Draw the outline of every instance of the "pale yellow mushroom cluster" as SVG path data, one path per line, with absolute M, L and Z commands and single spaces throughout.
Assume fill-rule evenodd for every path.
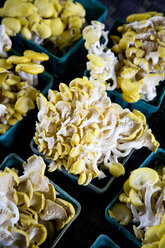
M 134 149 L 138 149 L 145 146 L 155 152 L 159 144 L 154 137 L 147 125 L 146 120 L 143 114 L 136 110 L 132 112 L 128 109 L 123 109 L 117 104 L 112 103 L 105 90 L 105 85 L 96 81 L 90 82 L 86 77 L 73 79 L 68 86 L 62 83 L 58 86 L 60 91 L 49 90 L 48 95 L 48 101 L 41 93 L 37 100 L 37 105 L 39 110 L 38 115 L 38 121 L 36 124 L 36 131 L 34 139 L 39 151 L 43 153 L 47 159 L 52 161 L 49 167 L 49 171 L 53 171 L 63 165 L 68 172 L 79 176 L 78 183 L 86 186 L 95 177 L 101 178 L 105 177 L 104 171 L 108 170 L 113 176 L 117 177 L 123 175 L 125 171 L 120 159 L 127 156 Z
M 63 228 L 75 215 L 75 209 L 71 203 L 56 196 L 56 191 L 53 185 L 44 174 L 46 166 L 42 158 L 33 154 L 23 165 L 24 173 L 22 176 L 18 176 L 18 172 L 14 169 L 6 167 L 5 170 L 0 172 L 0 245 L 3 247 L 16 247 L 18 248 L 25 247 L 38 248 L 45 240 L 54 238 L 54 232 Z
M 128 225 L 130 222 L 133 226 L 134 233 L 137 238 L 142 240 L 143 245 L 142 246 L 143 248 L 158 247 L 164 247 L 165 241 L 163 234 L 165 229 L 165 188 L 165 167 L 159 168 L 159 171 L 146 167 L 142 167 L 132 171 L 130 177 L 125 182 L 123 186 L 124 192 L 120 194 L 119 199 L 120 203 L 116 203 L 109 211 L 110 216 L 116 220 L 120 222 L 121 225 Z
M 116 88 L 117 87 L 117 83 L 116 72 L 118 65 L 118 61 L 114 54 L 111 50 L 107 48 L 108 38 L 108 31 L 104 31 L 105 26 L 104 24 L 97 21 L 92 21 L 90 25 L 84 28 L 83 33 L 83 37 L 85 41 L 85 47 L 88 51 L 88 53 L 87 57 L 89 61 L 88 63 L 87 61 L 87 69 L 90 73 L 90 80 L 98 80 L 103 82 L 107 81 L 107 85 L 106 89 L 108 90 L 112 90 Z
M 153 100 L 157 96 L 156 90 L 156 86 L 158 86 L 160 81 L 164 80 L 165 76 L 165 32 L 165 21 L 164 17 L 162 13 L 152 12 L 145 12 L 147 13 L 135 14 L 128 16 L 126 20 L 128 24 L 124 24 L 116 29 L 121 33 L 121 37 L 117 36 L 111 36 L 111 37 L 115 45 L 111 48 L 113 52 L 117 53 L 120 65 L 120 68 L 117 73 L 117 78 L 118 86 L 122 92 L 122 98 L 128 102 L 132 103 L 138 101 L 139 99 L 143 99 L 147 101 Z
M 34 103 L 36 98 L 39 94 L 39 91 L 35 87 L 38 82 L 38 74 L 44 72 L 44 66 L 40 64 L 41 61 L 48 60 L 48 56 L 43 53 L 39 53 L 29 50 L 25 50 L 23 56 L 12 55 L 6 58 L 0 57 L 0 135 L 6 133 L 7 130 L 18 121 L 22 119 L 26 114 L 29 110 L 35 108 L 35 104 Z
M 111 35 L 110 37 L 114 44 L 110 50 L 108 42 L 109 40 L 108 31 L 105 31 L 105 25 L 94 20 L 91 25 L 87 26 L 83 31 L 83 37 L 85 41 L 85 47 L 88 51 L 87 57 L 89 61 L 87 63 L 87 69 L 90 73 L 90 78 L 105 81 L 107 82 L 107 90 L 121 89 L 122 94 L 122 98 L 129 103 L 137 102 L 140 98 L 146 101 L 152 101 L 157 96 L 156 87 L 161 81 L 165 79 L 165 24 L 165 20 L 162 13 L 152 12 L 147 12 L 145 13 L 129 15 L 126 20 L 128 23 L 118 27 L 116 31 L 121 32 L 121 37 L 117 35 Z M 113 54 L 117 54 L 117 57 Z
M 82 36 L 81 31 L 82 27 L 85 22 L 85 18 L 86 12 L 84 8 L 80 3 L 69 0 L 59 1 L 61 0 L 6 0 L 3 7 L 0 10 L 0 16 L 3 18 L 1 23 L 5 25 L 6 31 L 9 36 L 13 36 L 19 33 L 27 40 L 32 40 L 36 43 L 43 44 L 50 41 L 54 47 L 57 47 L 61 52 L 66 52 L 68 48 L 72 46 Z

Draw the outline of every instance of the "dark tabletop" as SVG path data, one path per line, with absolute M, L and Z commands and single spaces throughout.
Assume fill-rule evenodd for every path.
M 54 176 L 50 175 L 49 176 L 54 182 L 66 191 L 81 204 L 81 213 L 69 228 L 56 246 L 58 248 L 64 248 L 68 247 L 77 248 L 89 248 L 100 234 L 106 234 L 122 248 L 130 248 L 132 247 L 137 248 L 132 243 L 124 238 L 123 234 L 117 232 L 115 228 L 113 228 L 105 218 L 105 209 L 106 207 L 116 195 L 122 187 L 123 183 L 130 173 L 127 171 L 125 176 L 113 182 L 109 189 L 104 194 L 97 194 L 90 192 L 83 186 L 79 186 L 61 173 L 56 173 Z M 110 28 L 112 23 L 113 18 L 124 18 L 131 13 L 136 12 L 152 11 L 154 10 L 165 13 L 165 1 L 161 0 L 154 1 L 148 0 L 101 0 L 99 1 L 108 7 L 108 14 L 105 23 L 107 28 Z M 18 137 L 11 148 L 6 148 L 0 147 L 0 163 L 5 157 L 5 156 L 12 152 L 16 153 L 25 160 L 32 154 L 29 144 L 34 134 L 35 124 L 30 121 L 27 121 L 26 126 L 21 127 L 25 133 L 24 137 Z M 148 119 L 148 123 L 152 130 L 156 138 L 160 142 L 160 147 L 165 149 L 165 98 L 158 112 L 154 114 Z M 135 151 L 129 160 L 126 164 L 126 167 L 128 171 L 138 167 L 150 153 L 148 149 L 142 148 L 141 150 Z M 79 70 L 71 71 L 67 78 L 56 78 L 56 82 L 67 82 L 75 77 L 82 77 L 85 65 L 83 57 L 82 56 L 79 66 Z

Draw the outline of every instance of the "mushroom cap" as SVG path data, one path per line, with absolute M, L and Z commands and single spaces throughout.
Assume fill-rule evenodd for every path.
M 154 170 L 150 168 L 146 167 L 141 167 L 131 172 L 131 174 L 129 178 L 129 183 L 130 187 L 136 190 L 140 190 L 141 188 L 147 184 L 149 184 L 153 185 L 157 183 L 159 179 L 159 177 L 158 173 Z

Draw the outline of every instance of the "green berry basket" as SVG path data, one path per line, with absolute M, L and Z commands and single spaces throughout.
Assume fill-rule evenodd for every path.
M 118 233 L 122 232 L 126 239 L 130 240 L 137 247 L 141 247 L 141 241 L 136 238 L 133 233 L 132 226 L 132 224 L 129 224 L 129 225 L 125 227 L 121 225 L 115 220 L 109 216 L 108 210 L 112 208 L 115 203 L 119 202 L 118 197 L 119 199 L 119 195 L 124 191 L 122 189 L 118 194 L 105 209 L 105 216 L 106 220 L 110 223 L 111 228 L 114 228 Z M 165 164 L 165 150 L 159 148 L 155 154 L 153 151 L 141 165 L 140 167 L 147 167 L 154 168 L 158 163 L 162 163 Z
M 40 247 L 42 248 L 47 247 L 54 248 L 67 230 L 72 223 L 73 223 L 80 213 L 81 209 L 81 206 L 77 200 L 76 200 L 62 189 L 57 185 L 51 181 L 50 181 L 53 185 L 55 188 L 57 192 L 59 197 L 69 202 L 74 206 L 75 210 L 75 215 L 71 221 L 67 224 L 61 230 L 56 232 L 54 236 L 54 239 L 48 244 L 46 240 Z M 23 169 L 22 165 L 24 161 L 24 160 L 14 153 L 10 154 L 3 160 L 3 161 L 0 166 L 1 171 L 2 170 L 6 168 L 6 167 L 13 168 L 17 169 L 19 171 L 19 175 L 22 175 Z

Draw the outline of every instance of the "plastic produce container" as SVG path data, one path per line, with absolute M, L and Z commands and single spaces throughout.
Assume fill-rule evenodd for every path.
M 101 194 L 107 191 L 107 190 L 115 179 L 115 177 L 113 176 L 108 172 L 106 177 L 100 180 L 96 178 L 92 180 L 92 182 L 85 186 L 80 186 L 83 187 L 84 187 L 94 193 Z M 36 154 L 42 156 L 46 164 L 50 164 L 51 161 L 47 159 L 46 159 L 44 155 L 38 151 L 37 147 L 33 139 L 32 139 L 30 143 L 31 150 Z M 61 171 L 65 176 L 69 177 L 72 181 L 77 183 L 78 179 L 78 176 L 71 174 L 66 171 L 64 167 L 61 167 Z M 133 153 L 133 149 L 132 151 L 128 156 L 123 159 L 122 163 L 124 166 L 132 154 Z
M 96 240 L 91 247 L 92 248 L 104 248 L 102 247 L 107 248 L 121 248 L 111 240 L 107 235 L 103 234 L 101 234 Z
M 119 233 L 122 232 L 125 236 L 128 240 L 129 239 L 139 247 L 141 247 L 141 241 L 136 238 L 133 233 L 132 225 L 130 223 L 129 225 L 125 227 L 119 224 L 119 223 L 109 216 L 108 210 L 112 208 L 112 207 L 115 203 L 119 202 L 118 197 L 119 199 L 119 195 L 123 192 L 122 189 L 119 193 L 106 208 L 105 211 L 105 217 L 109 222 L 112 228 L 115 228 Z M 165 166 L 165 150 L 159 148 L 156 153 L 151 153 L 147 158 L 141 165 L 140 167 L 149 167 L 154 168 L 157 164 L 157 163 L 161 162 L 161 163 L 163 162 Z M 131 231 L 132 229 L 132 233 Z
M 32 114 L 35 110 L 33 109 L 28 111 L 26 116 L 21 120 L 16 123 L 15 125 L 11 126 L 7 132 L 5 134 L 1 135 L 0 136 L 0 145 L 4 146 L 5 147 L 9 147 L 13 143 L 16 136 L 19 135 L 20 135 L 20 127 L 27 119 L 31 119 L 32 118 Z M 47 95 L 49 89 L 52 88 L 53 84 L 53 76 L 50 74 L 44 71 L 43 73 L 38 75 L 38 78 L 39 82 L 37 87 L 35 88 L 39 90 L 43 95 Z
M 79 215 L 81 210 L 81 206 L 77 200 L 76 200 L 62 189 L 57 185 L 51 181 L 50 181 L 54 186 L 57 192 L 59 197 L 73 204 L 73 205 L 75 209 L 75 215 L 73 219 L 67 224 L 64 227 L 64 228 L 59 231 L 56 232 L 54 239 L 51 244 L 47 244 L 46 241 L 40 246 L 42 248 L 47 247 L 54 248 L 55 246 L 62 237 L 66 231 L 73 222 L 78 216 Z M 7 156 L 1 164 L 0 167 L 0 169 L 5 169 L 5 167 L 14 168 L 19 170 L 19 175 L 21 175 L 23 170 L 23 169 L 22 165 L 24 161 L 16 154 L 12 153 Z
M 142 112 L 146 117 L 148 119 L 151 115 L 152 114 L 158 111 L 160 107 L 162 102 L 165 95 L 165 81 L 164 79 L 161 83 L 160 81 L 160 85 L 156 87 L 157 91 L 157 95 L 152 101 L 148 101 L 140 100 L 134 103 L 129 103 L 122 99 L 121 92 L 117 90 L 109 91 L 107 91 L 108 96 L 111 98 L 112 102 L 118 103 L 119 104 L 124 108 L 128 108 L 131 110 L 136 109 Z M 122 36 L 120 35 L 122 34 L 117 31 L 117 27 L 127 22 L 121 19 L 116 19 L 112 25 L 112 28 L 110 29 L 109 36 L 114 35 Z M 108 46 L 109 48 L 113 46 L 112 40 L 110 38 Z M 89 76 L 87 69 L 84 73 L 85 76 L 89 77 Z
M 20 34 L 15 35 L 17 36 L 11 38 L 12 40 L 14 50 L 15 48 L 18 52 L 22 53 L 25 50 L 30 49 L 39 52 L 43 52 L 49 55 L 49 61 L 43 63 L 47 71 L 58 76 L 63 76 L 68 70 L 74 66 L 75 62 L 79 60 L 80 54 L 84 51 L 85 51 L 83 38 L 82 38 L 76 42 L 74 46 L 69 49 L 68 52 L 61 57 L 59 57 L 55 55 L 50 52 L 45 48 L 33 42 L 34 41 L 24 39 Z M 75 0 L 78 2 L 82 4 L 86 11 L 86 19 L 89 24 L 92 20 L 97 20 L 101 22 L 105 20 L 107 14 L 107 10 L 106 6 L 95 0 Z M 2 2 L 0 5 L 3 6 Z M 5 2 L 4 0 L 3 3 Z

